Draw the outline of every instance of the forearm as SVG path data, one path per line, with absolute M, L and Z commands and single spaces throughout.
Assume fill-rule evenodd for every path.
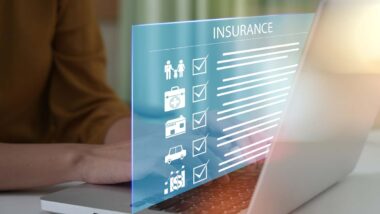
M 104 141 L 105 145 L 67 144 L 10 144 L 0 143 L 0 191 L 32 188 L 53 185 L 65 182 L 76 181 L 81 181 L 100 184 L 110 184 L 130 181 L 130 157 L 131 153 L 130 146 L 130 118 L 125 118 L 118 121 L 110 128 Z
M 44 144 L 30 145 L 24 144 L 20 145 L 16 144 L 6 144 L 0 143 L 0 191 L 5 190 L 10 190 L 30 188 L 58 184 L 58 183 L 81 180 L 80 167 L 80 163 L 86 150 L 89 145 L 71 144 Z

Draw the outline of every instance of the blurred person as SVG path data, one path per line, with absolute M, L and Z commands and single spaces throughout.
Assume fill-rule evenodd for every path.
M 0 0 L 0 9 L 3 13 L 0 17 L 0 75 L 0 191 L 40 187 L 73 181 L 81 181 L 94 184 L 113 184 L 131 181 L 131 155 L 130 110 L 105 83 L 105 53 L 91 0 L 37 0 L 31 1 L 15 0 L 11 1 Z M 170 67 L 169 74 L 179 72 L 183 75 L 186 68 L 180 60 L 177 72 L 172 66 L 169 60 Z M 217 134 L 221 130 L 215 123 L 207 127 Z M 228 182 L 230 177 L 224 176 L 220 181 Z
M 13 190 L 52 185 L 72 181 L 82 181 L 95 184 L 110 184 L 130 181 L 130 113 L 128 108 L 105 83 L 105 54 L 93 7 L 93 0 L 35 0 L 31 1 L 17 0 L 0 0 L 0 119 L 0 190 Z

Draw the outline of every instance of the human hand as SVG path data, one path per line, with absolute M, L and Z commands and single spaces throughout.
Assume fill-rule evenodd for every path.
M 79 161 L 78 168 L 78 172 L 82 181 L 93 184 L 115 184 L 120 183 L 127 182 L 131 180 L 131 148 L 130 141 L 124 143 L 116 144 L 95 145 L 88 148 L 82 153 L 82 157 Z

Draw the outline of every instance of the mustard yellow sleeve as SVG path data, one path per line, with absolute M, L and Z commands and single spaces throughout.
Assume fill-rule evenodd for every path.
M 105 135 L 112 124 L 123 117 L 129 116 L 129 110 L 115 94 L 106 84 L 105 65 L 105 55 L 103 46 L 92 3 L 92 0 L 60 0 L 58 6 L 58 18 L 56 21 L 56 29 L 54 38 L 52 42 L 53 52 L 53 60 L 49 94 L 49 105 L 52 117 L 52 121 L 55 132 L 55 138 L 60 142 L 79 142 L 99 144 L 104 142 Z

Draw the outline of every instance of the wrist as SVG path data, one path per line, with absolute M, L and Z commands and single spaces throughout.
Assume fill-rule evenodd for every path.
M 97 147 L 94 145 L 77 144 L 73 145 L 69 145 L 68 152 L 66 156 L 66 160 L 69 164 L 70 165 L 69 169 L 72 169 L 66 174 L 68 175 L 67 180 L 68 182 L 77 181 L 85 181 L 85 176 L 90 157 L 93 149 L 93 147 Z

